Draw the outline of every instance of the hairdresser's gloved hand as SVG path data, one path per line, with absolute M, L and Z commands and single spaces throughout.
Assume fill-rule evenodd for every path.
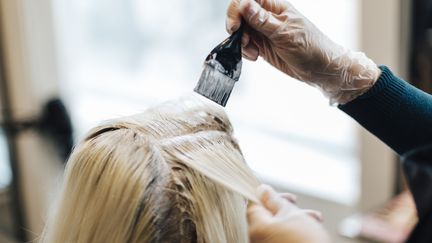
M 375 63 L 362 53 L 349 50 L 335 43 L 325 35 L 312 23 L 285 0 L 237 0 L 232 0 L 228 9 L 227 18 L 227 30 L 231 33 L 239 28 L 242 16 L 247 24 L 243 41 L 243 56 L 250 60 L 255 60 L 260 56 L 283 72 L 299 80 L 320 88 L 333 105 L 335 103 L 344 104 L 356 98 L 368 90 L 377 80 L 381 72 Z
M 330 242 L 328 234 L 320 224 L 321 218 L 321 214 L 315 211 L 299 209 L 296 205 L 292 203 L 290 199 L 283 195 L 276 192 L 271 188 L 267 186 L 260 186 L 258 190 L 259 192 L 262 205 L 254 204 L 248 206 L 248 211 L 249 234 L 251 243 L 325 243 Z

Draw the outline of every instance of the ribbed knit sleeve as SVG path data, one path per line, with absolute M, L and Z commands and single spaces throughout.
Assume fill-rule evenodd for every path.
M 365 128 L 388 145 L 400 155 L 412 149 L 432 143 L 432 96 L 418 89 L 399 78 L 392 73 L 388 67 L 381 66 L 382 73 L 379 79 L 371 89 L 366 93 L 352 101 L 344 105 L 339 106 L 340 109 L 353 118 Z

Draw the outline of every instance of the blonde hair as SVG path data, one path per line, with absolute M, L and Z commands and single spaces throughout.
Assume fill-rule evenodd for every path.
M 224 111 L 216 105 L 193 98 L 165 104 L 138 115 L 111 121 L 92 130 L 75 149 L 69 160 L 65 173 L 65 181 L 59 201 L 46 226 L 41 241 L 46 243 L 75 242 L 83 243 L 138 242 L 143 243 L 152 242 L 247 243 L 248 239 L 246 219 L 246 210 L 247 200 L 257 201 L 255 190 L 259 183 L 245 162 L 238 145 L 232 134 L 232 127 Z

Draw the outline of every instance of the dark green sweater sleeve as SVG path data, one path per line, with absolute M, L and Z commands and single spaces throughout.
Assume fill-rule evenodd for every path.
M 380 78 L 372 88 L 366 93 L 352 101 L 344 105 L 339 106 L 340 109 L 353 118 L 365 128 L 384 142 L 400 155 L 412 149 L 432 143 L 432 96 L 418 89 L 397 77 L 386 67 L 380 67 L 382 71 Z

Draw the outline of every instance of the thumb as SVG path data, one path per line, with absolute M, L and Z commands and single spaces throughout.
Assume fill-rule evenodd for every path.
M 268 37 L 274 33 L 279 27 L 281 25 L 281 21 L 276 18 L 273 13 L 269 11 L 264 8 L 259 4 L 253 0 L 243 0 L 240 2 L 239 9 L 241 14 L 249 26 Z

